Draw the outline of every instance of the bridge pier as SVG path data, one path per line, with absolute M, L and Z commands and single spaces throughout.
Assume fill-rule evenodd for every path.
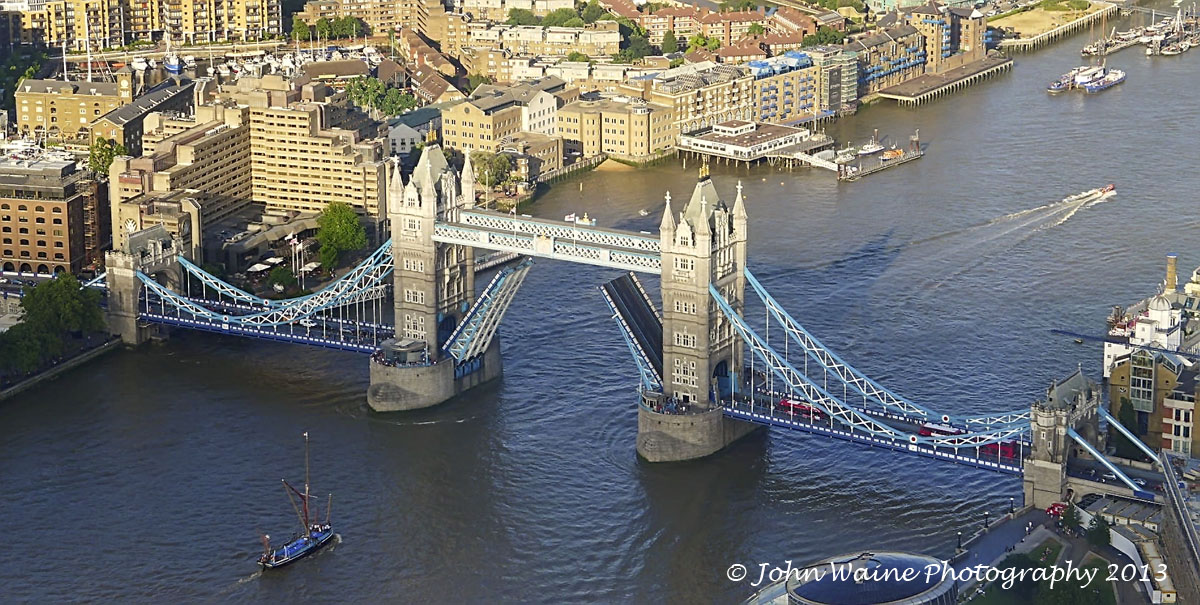
M 447 357 L 428 365 L 386 365 L 373 358 L 370 363 L 370 384 L 367 394 L 368 405 L 376 412 L 406 411 L 427 408 L 440 404 L 464 392 L 501 376 L 503 369 L 498 336 L 496 336 L 481 357 L 477 369 L 456 378 L 456 363 L 453 357 Z
M 132 346 L 141 345 L 157 333 L 156 328 L 141 323 L 138 318 L 140 311 L 140 296 L 143 286 L 138 274 L 150 275 L 169 284 L 178 285 L 182 280 L 180 269 L 175 256 L 181 248 L 178 240 L 173 240 L 160 224 L 150 228 L 129 234 L 120 250 L 110 250 L 105 253 L 106 281 L 108 293 L 106 320 L 111 334 L 120 336 L 124 344 Z
M 636 449 L 639 456 L 649 462 L 673 462 L 702 458 L 718 452 L 735 441 L 762 427 L 754 424 L 727 418 L 720 407 L 701 412 L 681 414 L 660 413 L 653 411 L 644 404 L 638 408 L 638 429 L 636 441 Z

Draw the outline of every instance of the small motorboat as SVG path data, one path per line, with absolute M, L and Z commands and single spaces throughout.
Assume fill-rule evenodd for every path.
M 1084 342 L 1085 341 L 1081 338 L 1075 338 L 1074 341 L 1077 344 L 1083 344 Z
M 647 216 L 651 213 L 646 209 L 642 209 L 637 212 L 641 216 Z
M 887 150 L 883 152 L 882 159 L 883 161 L 887 161 L 902 158 L 904 155 L 904 151 L 894 148 Z
M 874 154 L 884 150 L 884 146 L 879 144 L 877 140 L 878 131 L 876 129 L 875 133 L 869 142 L 861 147 L 857 153 L 859 155 L 865 156 Z
M 149 67 L 148 63 L 145 58 L 140 57 L 136 57 L 131 61 L 130 65 L 134 70 L 139 71 L 145 71 Z
M 257 562 L 265 569 L 271 569 L 281 567 L 313 553 L 328 543 L 334 535 L 329 518 L 332 495 L 330 494 L 326 508 L 324 522 L 316 521 L 319 517 L 311 504 L 310 486 L 308 473 L 309 465 L 309 436 L 305 431 L 305 480 L 303 493 L 290 485 L 287 481 L 283 480 L 285 491 L 299 516 L 303 531 L 301 535 L 295 536 L 282 546 L 272 549 L 269 535 L 262 536 L 264 551 Z

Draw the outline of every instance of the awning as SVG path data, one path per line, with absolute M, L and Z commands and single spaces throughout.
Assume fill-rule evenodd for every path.
M 310 262 L 303 266 L 299 271 L 299 273 L 307 273 L 315 270 L 320 267 L 320 262 Z
M 271 268 L 270 265 L 259 263 L 257 263 L 248 268 L 248 272 L 252 273 L 264 271 Z
M 284 262 L 284 259 L 281 257 L 272 257 L 263 262 L 267 263 L 269 265 L 277 265 Z

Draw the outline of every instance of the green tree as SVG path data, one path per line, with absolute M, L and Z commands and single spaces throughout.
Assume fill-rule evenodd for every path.
M 562 24 L 563 27 L 576 28 L 580 28 L 585 27 L 586 23 L 581 17 L 576 16 L 568 20 Z
M 805 36 L 802 40 L 802 46 L 827 45 L 840 44 L 844 40 L 845 34 L 842 32 L 826 26 L 821 26 L 816 33 Z
M 597 0 L 590 0 L 581 13 L 582 20 L 586 23 L 593 23 L 609 13 L 604 8 L 600 6 Z
M 291 36 L 295 40 L 308 40 L 310 35 L 310 31 L 309 27 L 305 21 L 297 15 L 293 17 Z
M 765 33 L 765 29 L 762 25 L 758 23 L 754 23 L 748 27 L 747 32 L 751 35 L 761 35 Z
M 561 8 L 553 11 L 546 15 L 541 21 L 542 27 L 563 26 L 570 20 L 579 16 L 575 10 L 570 8 Z
M 1109 525 L 1104 521 L 1100 519 L 1098 514 L 1091 519 L 1087 533 L 1087 539 L 1089 543 L 1095 546 L 1107 546 L 1111 544 L 1111 535 Z
M 491 153 L 481 151 L 471 152 L 471 159 L 475 172 L 477 181 L 486 187 L 490 188 L 507 180 L 512 167 L 509 157 L 505 154 Z
M 327 18 L 324 17 L 319 19 L 315 25 L 316 33 L 318 37 L 328 39 L 333 31 L 333 23 Z
M 476 73 L 478 74 L 472 74 L 468 76 L 467 90 L 467 94 L 471 93 L 482 84 L 492 84 L 495 80 L 490 76 Z
M 721 12 L 734 11 L 747 11 L 756 10 L 758 7 L 758 2 L 755 0 L 727 0 L 720 3 L 719 7 Z
M 837 0 L 836 8 L 848 7 L 853 8 L 859 13 L 865 12 L 866 8 L 864 4 L 861 0 Z
M 283 266 L 276 266 L 269 273 L 267 279 L 267 283 L 273 286 L 277 284 L 283 286 L 285 289 L 297 286 L 297 281 L 293 273 L 290 268 Z
M 389 88 L 383 98 L 381 110 L 386 114 L 390 116 L 398 115 L 416 107 L 416 98 L 412 95 L 395 88 Z
M 1027 576 L 1023 577 L 1018 574 L 1014 583 L 1010 590 L 1006 591 L 1006 595 L 1011 595 L 1014 601 L 1020 603 L 1032 603 L 1037 584 Z M 1018 569 L 1033 569 L 1039 564 L 1026 553 L 1009 555 L 997 566 L 997 570 Z
M 343 202 L 333 202 L 326 206 L 317 219 L 318 227 L 317 239 L 321 246 L 320 254 L 322 266 L 329 270 L 336 267 L 339 256 L 344 252 L 363 248 L 367 243 L 365 231 L 355 210 Z M 327 251 L 328 247 L 332 252 Z
M 1077 507 L 1072 504 L 1068 504 L 1062 514 L 1062 521 L 1064 525 L 1070 528 L 1077 528 L 1081 522 Z
M 21 303 L 22 321 L 0 335 L 0 371 L 26 373 L 36 369 L 50 359 L 64 353 L 67 336 L 103 331 L 106 326 L 99 304 L 99 293 L 91 289 L 82 289 L 78 280 L 68 273 L 61 273 L 54 278 L 25 289 Z
M 508 18 L 506 22 L 509 25 L 539 25 L 540 19 L 529 10 L 525 9 L 514 8 L 509 10 Z
M 664 54 L 677 52 L 679 48 L 676 36 L 673 30 L 669 30 L 664 35 L 661 46 L 661 50 Z
M 127 153 L 123 145 L 112 140 L 101 137 L 99 137 L 92 144 L 89 151 L 88 167 L 93 172 L 107 179 L 109 168 L 114 158 Z
M 567 57 L 567 61 L 576 62 L 590 62 L 590 57 L 583 53 L 576 51 L 572 51 Z

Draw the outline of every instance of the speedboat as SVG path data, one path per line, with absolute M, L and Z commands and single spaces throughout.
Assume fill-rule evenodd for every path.
M 264 551 L 257 562 L 265 569 L 271 569 L 281 567 L 313 553 L 328 543 L 334 535 L 329 519 L 332 494 L 325 510 L 325 522 L 318 521 L 319 516 L 310 504 L 311 500 L 308 472 L 308 458 L 309 448 L 308 433 L 305 431 L 305 480 L 303 492 L 293 487 L 284 479 L 285 490 L 295 509 L 299 512 L 304 533 L 294 537 L 282 546 L 272 549 L 269 535 L 262 536 Z

